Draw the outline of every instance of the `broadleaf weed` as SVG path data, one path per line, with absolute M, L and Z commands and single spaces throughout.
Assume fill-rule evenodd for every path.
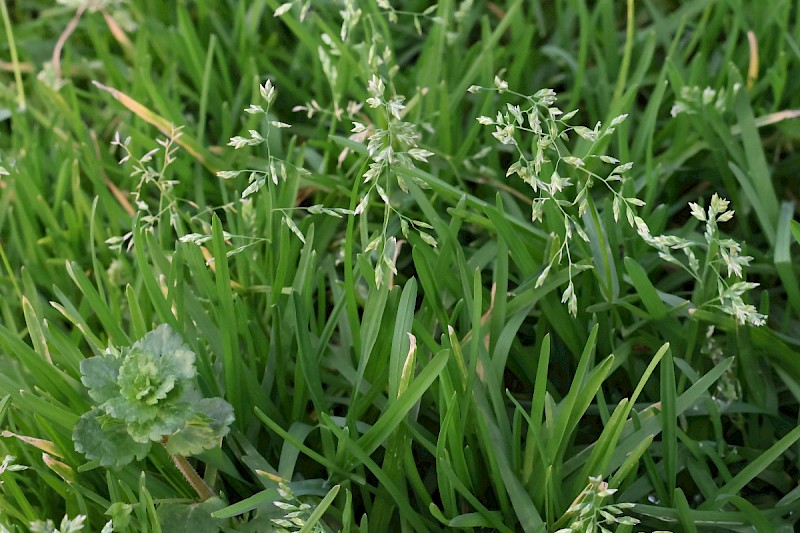
M 122 467 L 134 459 L 140 460 L 150 453 L 153 442 L 162 444 L 173 457 L 176 465 L 203 499 L 212 494 L 182 456 L 197 454 L 220 445 L 234 418 L 232 407 L 222 398 L 203 398 L 196 389 L 193 382 L 196 376 L 195 354 L 183 342 L 182 338 L 166 324 L 148 333 L 131 347 L 119 349 L 111 348 L 105 353 L 81 361 L 81 379 L 95 405 L 90 411 L 82 415 L 73 432 L 75 449 L 105 466 Z

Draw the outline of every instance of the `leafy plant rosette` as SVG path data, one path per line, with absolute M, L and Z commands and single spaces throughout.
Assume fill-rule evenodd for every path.
M 85 359 L 81 363 L 81 380 L 96 405 L 81 416 L 73 431 L 74 447 L 90 460 L 98 460 L 102 466 L 121 467 L 135 459 L 140 460 L 147 456 L 154 442 L 163 444 L 168 452 L 174 456 L 194 455 L 219 445 L 234 419 L 233 407 L 221 398 L 203 398 L 195 387 L 195 355 L 178 334 L 165 324 L 148 333 L 133 345 L 118 350 L 110 348 L 103 354 Z

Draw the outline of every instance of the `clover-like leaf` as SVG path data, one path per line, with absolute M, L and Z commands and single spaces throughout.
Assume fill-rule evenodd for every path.
M 174 503 L 165 503 L 159 506 L 157 513 L 162 530 L 177 533 L 218 533 L 225 521 L 213 518 L 210 514 L 225 507 L 226 503 L 216 496 L 201 503 L 188 504 Z
M 162 359 L 162 369 L 176 376 L 175 377 L 189 380 L 194 378 L 196 373 L 195 362 L 195 355 L 185 343 L 180 335 L 172 330 L 169 325 L 163 324 L 147 334 L 133 345 L 132 348 L 139 348 L 143 351 L 154 355 Z
M 117 468 L 129 463 L 134 459 L 141 460 L 150 452 L 151 443 L 139 443 L 133 440 L 127 431 L 125 425 L 109 416 L 92 409 L 79 418 L 73 431 L 73 440 L 77 451 L 83 453 L 90 460 L 99 460 L 102 466 Z
M 89 396 L 98 403 L 102 403 L 119 396 L 119 387 L 117 380 L 122 361 L 121 359 L 111 354 L 104 354 L 97 356 L 88 358 L 80 362 L 81 377 L 81 381 L 88 389 Z
M 129 433 L 133 439 L 139 442 L 154 441 L 159 441 L 165 436 L 170 435 L 184 428 L 190 420 L 193 412 L 192 407 L 190 402 L 177 402 L 173 404 L 160 405 L 156 411 L 156 416 L 150 420 L 135 420 L 127 422 L 127 428 Z
M 140 459 L 147 455 L 153 442 L 160 442 L 167 437 L 170 453 L 190 455 L 218 446 L 233 420 L 233 411 L 230 405 L 221 398 L 205 399 L 195 389 L 194 379 L 196 375 L 195 355 L 180 336 L 167 325 L 163 325 L 150 332 L 131 346 L 84 360 L 81 364 L 82 382 L 88 387 L 90 397 L 98 403 L 79 420 L 72 435 L 76 449 L 91 459 L 99 459 L 104 466 L 121 466 L 136 458 Z
M 196 413 L 185 427 L 171 435 L 166 446 L 168 452 L 172 454 L 189 455 L 195 455 L 219 445 L 220 440 L 228 433 L 230 424 L 234 421 L 234 414 L 231 406 L 220 398 L 201 399 L 195 405 Z

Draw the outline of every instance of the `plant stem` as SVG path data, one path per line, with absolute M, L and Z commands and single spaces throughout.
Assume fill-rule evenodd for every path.
M 12 62 L 17 93 L 17 101 L 19 110 L 25 110 L 26 106 L 26 102 L 23 84 L 21 74 L 20 64 L 12 29 L 10 18 L 5 0 L 0 0 L 0 14 L 2 15 L 3 23 L 6 33 Z
M 201 501 L 205 501 L 214 496 L 212 489 L 205 482 L 184 456 L 177 454 L 171 454 L 171 457 L 176 467 L 181 473 L 186 480 L 196 492 Z M 163 443 L 166 449 L 166 442 Z

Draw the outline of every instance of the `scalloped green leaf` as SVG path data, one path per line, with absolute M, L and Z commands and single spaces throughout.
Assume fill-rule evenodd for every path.
M 120 392 L 120 388 L 117 382 L 122 360 L 110 354 L 103 355 L 87 358 L 80 362 L 81 377 L 81 381 L 88 389 L 89 396 L 98 403 L 102 403 L 112 399 L 118 396 Z
M 152 443 L 140 443 L 133 440 L 122 423 L 106 415 L 101 414 L 94 408 L 79 418 L 73 431 L 73 440 L 77 451 L 84 454 L 90 460 L 99 460 L 102 466 L 117 468 L 129 463 L 134 459 L 141 460 L 149 453 Z
M 212 518 L 211 513 L 225 507 L 225 503 L 215 496 L 201 503 L 191 504 L 166 503 L 159 506 L 158 515 L 162 531 L 176 533 L 218 533 L 224 525 L 224 520 Z
M 221 439 L 228 433 L 230 424 L 235 420 L 232 406 L 220 398 L 201 399 L 194 407 L 198 410 L 193 418 L 181 429 L 170 436 L 166 446 L 168 452 L 172 454 L 187 455 L 195 455 L 219 445 Z
M 185 344 L 182 337 L 167 324 L 163 324 L 147 334 L 141 339 L 132 345 L 132 349 L 138 348 L 144 352 L 152 354 L 161 359 L 162 368 L 175 375 L 176 379 L 193 379 L 196 373 L 194 352 Z

